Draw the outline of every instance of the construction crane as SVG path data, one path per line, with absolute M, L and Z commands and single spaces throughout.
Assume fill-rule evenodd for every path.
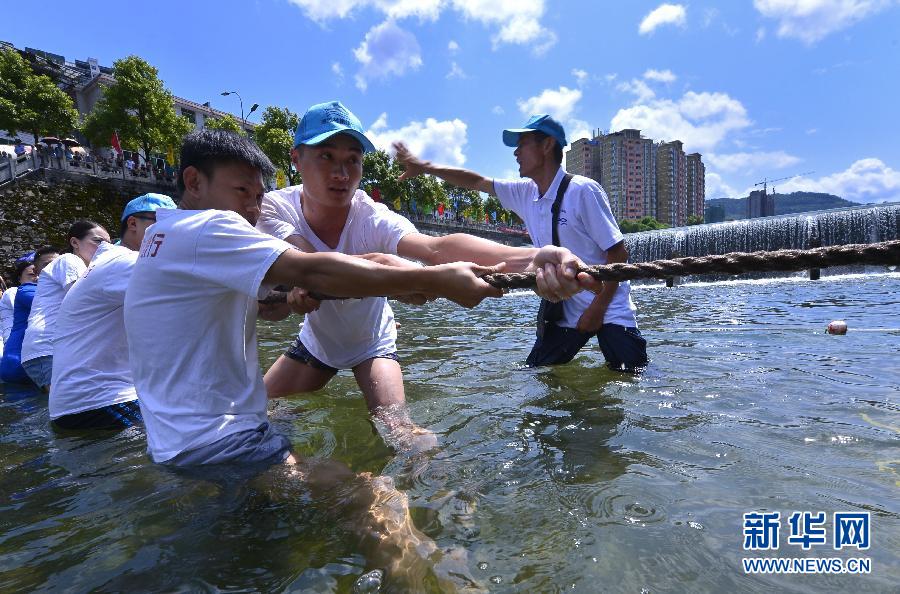
M 816 172 L 814 171 L 803 172 L 803 173 L 771 180 L 765 179 L 762 181 L 754 184 L 754 186 L 758 186 L 762 185 L 764 193 L 768 192 L 767 191 L 767 184 L 770 183 L 778 182 L 787 180 L 806 175 L 810 175 Z M 775 192 L 775 188 L 773 184 L 773 195 Z

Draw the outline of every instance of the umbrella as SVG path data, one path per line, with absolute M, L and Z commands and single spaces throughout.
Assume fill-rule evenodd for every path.
M 62 140 L 62 143 L 68 146 L 72 146 L 77 147 L 82 146 L 79 144 L 81 143 L 76 140 L 71 138 L 66 138 Z
M 60 139 L 56 137 L 49 136 L 44 138 L 40 141 L 48 145 L 55 144 L 59 144 L 61 143 Z

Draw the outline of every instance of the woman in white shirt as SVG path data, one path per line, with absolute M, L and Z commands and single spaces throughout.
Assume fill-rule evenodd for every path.
M 110 240 L 108 232 L 99 224 L 90 220 L 80 219 L 71 225 L 67 238 L 67 243 L 72 252 L 62 255 L 41 271 L 22 347 L 22 366 L 27 374 L 40 388 L 49 391 L 52 372 L 53 343 L 56 315 L 65 295 L 74 282 L 84 273 L 99 245 Z

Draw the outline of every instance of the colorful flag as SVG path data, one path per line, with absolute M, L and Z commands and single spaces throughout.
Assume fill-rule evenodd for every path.
M 440 216 L 443 216 L 444 212 L 444 205 L 443 203 L 439 203 L 437 208 L 439 217 Z
M 111 136 L 110 141 L 111 146 L 115 150 L 117 154 L 122 155 L 122 149 L 119 140 L 118 136 L 117 131 L 114 131 Z
M 380 191 L 378 187 L 373 187 L 372 190 L 371 194 L 371 198 L 376 202 L 381 202 L 381 195 Z
M 168 165 L 174 167 L 175 163 L 174 146 L 169 146 L 167 150 L 166 161 Z
M 394 200 L 393 204 L 395 211 L 400 211 L 401 207 L 401 202 L 399 197 Z
M 276 170 L 276 188 L 280 189 L 286 187 L 286 176 L 283 170 Z

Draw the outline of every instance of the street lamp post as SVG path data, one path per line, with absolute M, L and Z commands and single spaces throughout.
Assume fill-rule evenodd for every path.
M 241 95 L 236 91 L 224 91 L 220 93 L 223 96 L 228 96 L 232 94 L 238 96 L 240 104 L 241 110 L 241 115 L 242 127 L 246 130 L 247 125 L 247 121 L 244 112 L 243 104 Z M 254 103 L 251 107 L 249 113 L 247 113 L 247 118 L 259 107 L 259 103 Z
M 240 103 L 241 111 L 241 119 L 244 123 L 244 114 L 242 98 L 240 94 L 236 91 L 224 91 L 220 93 L 223 96 L 228 96 L 232 94 L 237 95 L 239 99 Z

